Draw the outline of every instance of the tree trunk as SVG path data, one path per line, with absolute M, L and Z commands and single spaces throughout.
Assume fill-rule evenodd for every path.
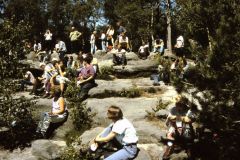
M 166 0 L 167 10 L 166 9 L 167 24 L 167 48 L 170 53 L 172 53 L 172 47 L 171 32 L 171 4 L 170 0 Z

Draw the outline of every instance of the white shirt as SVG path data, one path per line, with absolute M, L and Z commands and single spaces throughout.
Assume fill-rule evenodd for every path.
M 176 47 L 179 48 L 184 47 L 184 41 L 183 36 L 179 36 L 176 41 L 178 41 L 176 43 Z
M 60 41 L 55 45 L 56 50 L 57 49 L 59 49 L 59 51 L 63 51 L 66 52 L 67 51 L 65 43 L 66 42 Z
M 114 29 L 108 29 L 106 34 L 112 36 L 114 35 Z
M 133 125 L 125 118 L 124 118 L 122 119 L 121 119 L 114 123 L 112 128 L 112 132 L 117 133 L 116 139 L 123 145 L 129 144 L 132 143 L 137 143 L 138 139 L 138 137 L 136 135 L 136 131 Z
M 90 43 L 93 44 L 95 43 L 95 35 L 93 33 L 90 38 Z
M 105 33 L 102 33 L 101 35 L 101 39 L 104 40 L 106 37 Z
M 127 35 L 124 39 L 122 36 L 119 36 L 119 43 L 124 43 L 124 42 L 128 43 L 128 39 Z
M 143 53 L 145 48 L 148 48 L 148 45 L 143 45 L 145 46 L 141 46 L 139 49 L 139 52 L 142 53 Z
M 52 40 L 52 33 L 48 32 L 50 33 L 45 33 L 44 36 L 45 36 L 45 40 Z
M 29 80 L 32 84 L 33 83 L 35 82 L 35 78 L 31 72 L 29 71 L 27 71 L 25 75 L 25 78 L 29 78 Z

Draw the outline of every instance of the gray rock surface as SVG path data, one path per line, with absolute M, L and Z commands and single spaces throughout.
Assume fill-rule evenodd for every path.
M 32 142 L 31 152 L 32 154 L 33 155 L 40 158 L 41 159 L 47 159 L 45 160 L 51 159 L 55 159 L 60 157 L 60 154 L 63 148 L 64 149 L 66 147 L 66 143 L 65 141 L 61 141 L 45 140 L 37 140 Z
M 87 102 L 87 106 L 91 108 L 92 108 L 92 110 L 97 112 L 96 116 L 94 117 L 94 121 L 103 125 L 104 126 L 106 126 L 111 123 L 107 118 L 106 120 L 106 113 L 107 109 L 110 105 L 114 105 L 118 106 L 122 109 L 124 116 L 132 122 L 136 129 L 139 137 L 139 143 L 157 143 L 160 139 L 160 137 L 165 135 L 166 131 L 153 124 L 145 119 L 146 113 L 146 111 L 157 104 L 158 100 L 157 98 L 146 98 L 142 97 L 140 98 L 116 98 L 94 99 L 89 99 Z
M 93 128 L 87 131 L 86 131 L 80 136 L 81 140 L 81 144 L 86 145 L 88 145 L 90 141 L 94 139 L 104 128 L 102 127 L 95 127 L 97 128 Z
M 162 109 L 155 113 L 155 116 L 161 118 L 167 118 L 167 117 L 169 113 L 169 111 L 165 109 Z
M 105 92 L 108 91 L 116 93 L 116 92 L 120 92 L 124 90 L 137 89 L 148 92 L 150 90 L 154 90 L 154 92 L 162 90 L 163 91 L 168 89 L 167 86 L 163 85 L 157 86 L 153 86 L 152 83 L 153 83 L 151 79 L 150 81 L 150 78 L 138 78 L 134 79 L 117 79 L 109 81 L 105 80 L 96 80 L 96 83 L 99 85 L 89 91 L 89 95 L 92 97 L 96 97 L 100 96 L 102 97 Z M 107 96 L 109 96 L 108 94 Z

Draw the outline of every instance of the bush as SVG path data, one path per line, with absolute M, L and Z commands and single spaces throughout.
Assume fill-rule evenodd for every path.
M 35 103 L 31 100 L 25 99 L 24 97 L 16 98 L 12 98 L 12 97 L 8 95 L 9 96 L 4 96 L 0 98 L 0 125 L 3 126 L 7 127 L 9 130 L 0 134 L 0 145 L 1 145 L 8 149 L 13 149 L 17 147 L 21 148 L 29 145 L 29 144 L 34 137 L 36 126 L 36 124 L 32 117 L 32 110 Z
M 149 120 L 153 120 L 153 119 L 157 118 L 156 115 L 157 112 L 163 109 L 167 109 L 166 108 L 170 103 L 171 102 L 163 103 L 164 102 L 160 99 L 158 102 L 158 103 L 155 107 L 154 109 L 153 107 L 151 111 L 146 110 L 147 114 L 146 116 Z
M 80 131 L 85 130 L 91 127 L 91 125 L 93 121 L 92 117 L 95 116 L 95 113 L 92 113 L 90 108 L 87 107 L 85 102 L 76 101 L 74 102 L 70 102 L 69 105 L 68 105 L 71 110 L 71 115 L 73 120 L 73 124 L 75 128 L 75 129 Z
M 100 69 L 100 71 L 98 75 L 97 74 L 97 78 L 102 79 L 108 80 L 112 80 L 112 77 L 111 79 L 110 74 L 111 76 L 114 70 L 112 66 L 110 66 L 104 65 L 106 66 L 102 66 Z

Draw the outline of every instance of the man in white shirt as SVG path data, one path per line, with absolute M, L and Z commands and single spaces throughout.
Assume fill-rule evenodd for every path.
M 63 60 L 64 57 L 66 52 L 67 52 L 66 46 L 64 41 L 63 41 L 59 39 L 57 39 L 57 44 L 55 46 L 56 52 L 59 53 L 59 59 L 62 60 Z

